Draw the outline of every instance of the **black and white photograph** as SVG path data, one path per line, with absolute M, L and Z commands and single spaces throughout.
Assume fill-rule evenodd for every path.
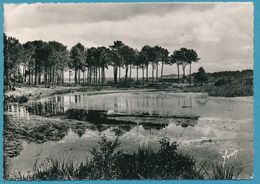
M 254 57 L 254 4 L 250 2 L 155 2 L 103 3 L 73 3 L 4 3 L 3 41 L 4 65 L 3 73 L 4 95 L 3 156 L 4 180 L 210 180 L 214 179 L 227 180 L 252 179 L 254 175 L 253 165 L 254 151 L 254 116 L 253 79 Z

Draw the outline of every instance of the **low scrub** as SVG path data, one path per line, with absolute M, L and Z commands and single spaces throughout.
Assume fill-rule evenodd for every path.
M 233 83 L 229 83 L 218 86 L 212 86 L 211 88 L 207 88 L 206 91 L 209 95 L 210 96 L 216 96 L 231 97 L 248 96 L 252 96 L 253 94 L 253 84 L 248 83 L 244 83 L 234 82 Z
M 212 171 L 211 175 L 208 176 L 215 179 L 231 179 L 238 178 L 238 177 L 242 171 L 242 169 L 241 168 L 237 168 L 233 166 L 229 166 L 216 163 L 210 163 L 210 170 Z
M 253 84 L 252 84 L 248 82 L 239 82 L 223 83 L 217 82 L 217 84 L 206 84 L 202 86 L 196 85 L 198 86 L 186 86 L 180 89 L 181 92 L 197 92 L 208 93 L 209 96 L 226 97 L 235 97 L 248 96 L 252 96 L 253 94 Z

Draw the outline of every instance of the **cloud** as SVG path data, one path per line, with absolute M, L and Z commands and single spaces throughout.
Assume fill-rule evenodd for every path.
M 153 15 L 162 16 L 170 12 L 174 12 L 185 9 L 192 9 L 196 11 L 201 11 L 213 8 L 215 4 L 197 4 L 189 5 L 181 3 L 116 3 L 118 4 L 110 3 L 66 3 L 37 3 L 35 4 L 5 4 L 4 8 L 7 13 L 5 18 L 7 26 L 20 28 L 18 27 L 36 27 L 41 26 L 52 25 L 58 23 L 82 23 L 91 22 L 114 21 L 120 21 L 137 16 L 142 15 Z M 15 16 L 17 21 L 10 21 Z M 23 21 L 28 20 L 30 21 Z
M 4 4 L 4 30 L 8 35 L 17 37 L 23 42 L 40 39 L 47 41 L 56 40 L 61 42 L 71 47 L 78 42 L 82 43 L 87 47 L 104 45 L 109 46 L 116 40 L 120 40 L 133 47 L 139 49 L 144 45 L 159 45 L 166 48 L 170 51 L 184 47 L 192 48 L 197 51 L 201 59 L 200 63 L 194 65 L 196 70 L 201 64 L 209 71 L 223 70 L 227 68 L 234 70 L 253 67 L 253 3 L 136 3 L 116 4 L 112 3 L 96 4 L 78 4 Z

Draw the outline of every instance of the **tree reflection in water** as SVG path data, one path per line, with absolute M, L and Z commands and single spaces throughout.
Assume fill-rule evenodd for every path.
M 184 94 L 169 95 L 158 93 L 159 94 L 147 93 L 134 94 L 130 94 L 96 95 L 83 94 L 63 95 L 50 97 L 37 102 L 29 102 L 26 106 L 29 113 L 31 114 L 43 116 L 56 116 L 63 115 L 68 109 L 75 108 L 89 110 L 104 110 L 109 111 L 115 113 L 122 113 L 129 114 L 142 113 L 166 115 L 169 114 L 180 114 L 193 115 L 193 108 L 197 108 L 197 106 L 204 106 L 208 103 L 208 98 L 202 95 L 200 96 L 182 95 Z
M 5 109 L 6 117 L 5 115 L 4 134 L 4 152 L 7 157 L 17 157 L 22 149 L 22 141 L 33 142 L 39 144 L 49 141 L 60 141 L 68 134 L 69 128 L 80 137 L 84 135 L 87 129 L 102 132 L 109 129 L 117 136 L 121 136 L 127 132 L 131 131 L 135 126 L 142 126 L 144 130 L 149 131 L 156 130 L 160 130 L 168 126 L 169 110 L 165 108 L 174 103 L 178 104 L 177 112 L 183 112 L 187 110 L 192 114 L 192 97 L 187 98 L 180 95 L 174 98 L 178 101 L 172 102 L 169 101 L 164 94 L 158 94 L 157 96 L 144 94 L 132 94 L 134 97 L 125 98 L 115 95 L 111 98 L 113 102 L 112 104 L 103 101 L 103 97 L 80 94 L 72 94 L 74 95 L 56 96 L 34 102 L 30 102 L 25 105 L 11 104 L 6 104 Z M 171 118 L 173 123 L 184 128 L 196 125 L 199 119 L 193 118 Z M 59 123 L 55 120 L 47 118 L 41 118 L 40 124 L 32 115 L 29 119 L 29 114 L 46 117 L 59 116 Z M 203 104 L 207 103 L 207 98 L 199 98 L 194 100 L 199 104 Z M 85 100 L 94 97 L 96 100 Z M 75 109 L 73 105 L 78 105 Z M 73 119 L 72 121 L 67 119 Z
M 56 123 L 48 120 L 42 120 L 39 123 L 39 119 L 30 119 L 30 122 L 26 121 L 28 120 L 24 118 L 14 118 L 9 116 L 5 116 L 4 119 L 5 123 L 4 130 L 4 151 L 6 156 L 11 157 L 15 157 L 21 153 L 19 152 L 23 149 L 22 146 L 22 141 L 25 141 L 29 143 L 32 142 L 36 143 L 41 144 L 48 141 L 57 141 L 61 140 L 66 136 L 69 129 L 69 125 L 67 123 L 63 122 Z

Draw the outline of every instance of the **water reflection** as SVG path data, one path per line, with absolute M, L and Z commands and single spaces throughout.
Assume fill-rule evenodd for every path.
M 64 105 L 65 103 L 65 98 L 62 96 L 55 96 L 57 97 L 48 98 L 48 100 L 34 102 L 30 102 L 27 106 L 27 109 L 30 114 L 44 116 L 55 116 L 64 115 L 65 111 Z
M 61 95 L 43 99 L 35 102 L 30 102 L 24 106 L 20 106 L 17 104 L 5 104 L 4 143 L 4 155 L 12 160 L 14 166 L 13 170 L 22 170 L 26 171 L 31 169 L 36 158 L 35 155 L 37 151 L 43 150 L 42 157 L 46 157 L 60 153 L 67 155 L 73 154 L 73 159 L 85 159 L 88 151 L 92 148 L 96 146 L 100 135 L 104 134 L 109 137 L 119 136 L 121 144 L 123 150 L 130 151 L 136 150 L 138 146 L 149 145 L 154 146 L 162 137 L 166 136 L 175 140 L 181 140 L 182 145 L 189 144 L 193 142 L 200 145 L 205 144 L 202 140 L 219 140 L 228 139 L 237 141 L 240 145 L 240 134 L 236 133 L 232 127 L 239 127 L 238 122 L 247 127 L 253 123 L 245 123 L 245 119 L 252 119 L 253 115 L 253 102 L 242 101 L 237 98 L 233 99 L 225 98 L 226 99 L 210 98 L 201 95 L 185 94 L 160 93 L 122 93 L 95 95 L 75 94 Z M 203 117 L 198 119 L 191 117 L 198 116 Z M 221 144 L 221 149 L 227 148 Z M 60 116 L 57 118 L 52 116 Z
M 94 110 L 105 110 L 111 113 L 123 113 L 127 114 L 146 113 L 150 114 L 171 115 L 182 114 L 191 115 L 193 114 L 192 109 L 197 107 L 192 105 L 195 103 L 193 101 L 200 103 L 199 105 L 206 105 L 207 100 L 204 100 L 204 104 L 199 102 L 198 98 L 194 99 L 194 97 L 181 94 L 177 95 L 172 95 L 156 93 L 132 93 L 92 95 L 82 93 L 82 94 L 73 94 L 55 96 L 48 98 L 43 99 L 39 101 L 29 102 L 26 106 L 26 108 L 12 105 L 8 105 L 5 109 L 7 112 L 22 111 L 21 113 L 26 114 L 36 115 L 43 116 L 59 116 L 64 115 L 67 110 L 77 108 L 81 109 Z
M 26 105 L 26 109 L 29 114 L 44 116 L 58 116 L 63 115 L 67 110 L 72 109 L 99 110 L 103 110 L 110 114 L 151 114 L 157 114 L 165 116 L 176 115 L 198 116 L 230 118 L 236 119 L 238 120 L 245 117 L 250 118 L 253 116 L 252 111 L 252 102 L 248 103 L 247 99 L 231 98 L 217 98 L 207 97 L 207 95 L 199 94 L 184 93 L 148 92 L 137 92 L 135 93 L 114 93 L 91 95 L 84 93 L 60 95 L 47 98 L 34 102 L 30 102 Z M 238 110 L 237 106 L 242 106 Z M 10 108 L 8 108 L 9 112 Z
M 26 107 L 24 106 L 22 106 L 18 104 L 13 103 L 15 104 L 5 104 L 4 109 L 5 113 L 9 114 L 10 115 L 19 117 L 24 118 L 30 119 L 29 118 L 29 113 Z
M 132 131 L 134 127 L 140 127 L 149 134 L 162 131 L 173 125 L 182 129 L 195 126 L 198 122 L 198 118 L 190 118 L 196 115 L 203 116 L 207 119 L 216 117 L 222 119 L 239 119 L 252 118 L 252 103 L 248 103 L 237 100 L 222 99 L 210 99 L 204 96 L 188 94 L 160 93 L 141 93 L 122 93 L 95 95 L 90 95 L 82 93 L 76 94 L 60 95 L 44 99 L 34 102 L 30 102 L 24 106 L 20 106 L 17 104 L 5 104 L 5 113 L 9 118 L 5 119 L 4 135 L 5 139 L 5 152 L 8 156 L 13 157 L 17 156 L 21 150 L 21 141 L 32 142 L 39 144 L 50 141 L 58 141 L 63 140 L 70 130 L 76 134 L 80 138 L 86 135 L 86 131 L 92 130 L 99 133 L 110 130 L 117 136 L 123 136 Z M 80 121 L 73 121 L 65 119 L 63 123 L 55 123 L 46 118 L 45 122 L 38 122 L 31 117 L 29 122 L 29 114 L 48 117 L 53 116 L 59 116 Z M 11 119 L 9 115 L 13 117 L 18 117 L 19 121 Z M 238 104 L 241 108 L 237 108 Z
M 41 144 L 48 141 L 58 141 L 64 138 L 67 133 L 69 129 L 69 125 L 65 123 L 62 122 L 57 124 L 58 123 L 53 123 L 49 121 L 47 121 L 36 123 L 40 120 L 32 120 L 31 118 L 32 123 L 28 123 L 26 119 L 16 119 L 5 114 L 4 119 L 5 123 L 4 124 L 4 150 L 5 154 L 9 157 L 16 157 L 20 152 L 23 148 L 22 147 L 22 141 L 25 141 L 29 143 L 32 142 L 39 144 Z
M 56 120 L 49 121 L 49 119 L 31 119 L 29 124 L 26 119 L 14 119 L 9 116 L 5 116 L 5 125 L 4 130 L 5 144 L 4 149 L 5 155 L 12 158 L 18 156 L 23 149 L 22 145 L 22 141 L 25 141 L 29 143 L 34 142 L 32 143 L 42 144 L 46 142 L 52 141 L 56 142 L 64 139 L 64 137 L 68 135 L 68 131 L 70 130 L 76 134 L 80 138 L 86 134 L 86 130 L 90 131 L 95 131 L 101 133 L 108 131 L 108 130 L 114 132 L 115 136 L 122 136 L 128 132 L 132 132 L 135 127 L 140 127 L 149 134 L 151 134 L 156 131 L 157 132 L 168 127 L 168 123 L 161 122 L 156 118 L 147 122 L 136 123 L 128 120 L 124 120 L 106 119 L 106 123 L 102 123 L 104 117 L 107 117 L 100 112 L 90 111 L 86 111 L 77 109 L 75 112 L 80 112 L 82 115 L 76 114 L 75 118 L 81 117 L 86 118 L 90 118 L 90 121 L 54 121 Z M 179 125 L 184 128 L 197 124 L 197 120 L 191 119 L 177 119 L 173 121 L 177 126 Z M 91 114 L 89 117 L 84 114 L 85 113 Z M 100 113 L 99 116 L 95 113 Z M 94 119 L 98 121 L 93 122 Z
M 83 93 L 79 94 L 60 95 L 43 99 L 38 101 L 30 102 L 24 106 L 16 104 L 5 104 L 5 111 L 9 118 L 5 118 L 5 152 L 8 157 L 16 157 L 23 148 L 21 141 L 31 142 L 39 144 L 50 141 L 60 141 L 67 135 L 69 130 L 75 133 L 80 138 L 85 134 L 87 129 L 99 132 L 103 132 L 109 129 L 118 136 L 121 136 L 127 132 L 131 131 L 136 126 L 141 126 L 144 130 L 149 132 L 158 131 L 167 127 L 169 121 L 166 116 L 191 113 L 192 105 L 192 97 L 187 98 L 181 95 L 173 96 L 157 93 L 131 93 L 96 95 L 88 95 Z M 70 123 L 65 122 L 57 124 L 50 121 L 35 123 L 33 118 L 29 121 L 32 123 L 28 123 L 24 120 L 29 120 L 29 114 L 34 115 L 47 117 L 56 116 L 64 116 L 70 119 L 80 120 L 78 121 L 70 121 Z M 196 119 L 175 118 L 174 123 L 183 127 L 192 126 L 196 124 Z M 15 117 L 19 117 L 19 123 L 13 119 L 9 115 Z M 178 109 L 174 108 L 177 103 Z M 125 114 L 128 117 L 121 116 Z M 188 108 L 190 111 L 186 112 Z M 162 115 L 165 117 L 160 117 Z

